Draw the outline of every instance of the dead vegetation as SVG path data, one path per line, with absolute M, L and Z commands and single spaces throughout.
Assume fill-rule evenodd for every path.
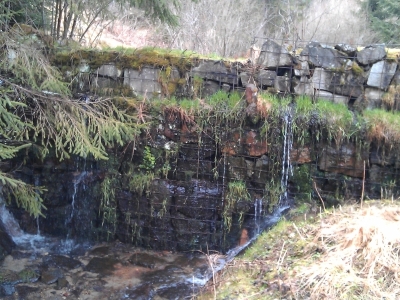
M 334 213 L 321 220 L 321 227 L 317 228 L 313 243 L 317 244 L 322 253 L 319 263 L 308 266 L 304 266 L 297 275 L 299 285 L 293 291 L 297 298 L 302 299 L 308 297 L 315 299 L 398 299 L 400 292 L 400 282 L 398 276 L 400 269 L 399 253 L 400 249 L 400 239 L 398 235 L 400 231 L 400 208 L 396 204 L 382 207 L 372 206 L 357 210 L 348 209 Z M 305 254 L 309 256 L 314 253 L 309 248 Z
M 362 209 L 359 204 L 345 206 L 322 213 L 312 213 L 312 208 L 292 213 L 296 221 L 281 220 L 272 230 L 261 235 L 257 242 L 241 257 L 236 258 L 232 264 L 217 276 L 216 299 L 308 299 L 312 300 L 333 299 L 400 299 L 400 281 L 399 277 L 400 265 L 399 253 L 400 249 L 400 206 L 394 202 L 382 201 L 365 202 Z M 206 299 L 211 296 L 204 291 L 198 299 Z

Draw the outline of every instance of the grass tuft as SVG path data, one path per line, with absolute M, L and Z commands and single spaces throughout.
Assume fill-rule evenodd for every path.
M 366 110 L 363 112 L 364 118 L 367 124 L 367 135 L 370 141 L 374 141 L 379 144 L 386 143 L 396 144 L 400 143 L 400 112 L 389 112 L 379 109 L 375 109 L 373 110 Z
M 343 140 L 349 138 L 354 133 L 351 129 L 353 124 L 353 113 L 348 109 L 346 105 L 342 104 L 338 104 L 325 100 L 319 99 L 316 104 L 316 107 L 321 124 L 327 129 L 328 135 L 334 139 L 337 145 L 340 145 Z

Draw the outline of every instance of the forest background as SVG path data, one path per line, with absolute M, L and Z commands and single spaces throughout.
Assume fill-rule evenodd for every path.
M 151 46 L 194 51 L 200 54 L 214 54 L 224 57 L 235 57 L 245 56 L 252 43 L 260 46 L 266 37 L 283 41 L 294 47 L 311 40 L 326 43 L 347 43 L 356 46 L 377 43 L 397 44 L 400 36 L 399 18 L 400 14 L 400 3 L 395 0 L 230 0 L 197 0 L 191 1 L 181 0 L 24 0 L 5 1 L 4 18 L 11 18 L 18 22 L 22 22 L 43 30 L 60 43 L 75 41 L 89 47 L 108 47 L 123 46 L 136 47 Z

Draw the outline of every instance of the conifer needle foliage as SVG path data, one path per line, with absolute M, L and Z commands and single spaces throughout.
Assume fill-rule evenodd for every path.
M 68 84 L 62 81 L 62 77 L 59 71 L 51 66 L 40 43 L 28 36 L 25 36 L 16 29 L 11 32 L 0 32 L 0 161 L 13 158 L 21 149 L 29 149 L 32 145 L 39 146 L 43 158 L 52 150 L 60 160 L 68 158 L 72 155 L 84 157 L 92 156 L 96 159 L 107 159 L 107 148 L 117 145 L 122 145 L 136 138 L 144 124 L 115 105 L 111 99 L 97 99 L 91 102 L 87 102 L 71 99 Z M 35 216 L 42 214 L 43 203 L 40 193 L 44 191 L 44 187 L 34 187 L 14 177 L 12 172 L 7 172 L 0 170 L 0 195 L 9 200 L 14 199 L 18 205 L 27 210 Z

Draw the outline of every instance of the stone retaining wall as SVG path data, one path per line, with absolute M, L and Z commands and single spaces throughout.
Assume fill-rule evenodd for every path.
M 169 64 L 167 58 L 153 64 L 144 64 L 138 68 L 131 68 L 120 62 L 121 58 L 117 56 L 109 61 L 93 66 L 89 59 L 74 60 L 76 73 L 75 81 L 78 92 L 88 92 L 112 95 L 121 93 L 121 86 L 130 87 L 134 95 L 140 95 L 149 98 L 175 95 L 186 97 L 192 97 L 194 92 L 201 96 L 211 95 L 220 89 L 228 91 L 243 88 L 249 83 L 256 84 L 259 89 L 282 94 L 307 95 L 314 98 L 324 98 L 336 103 L 342 103 L 360 109 L 382 108 L 399 109 L 399 94 L 396 89 L 400 82 L 400 73 L 398 66 L 397 57 L 388 57 L 385 45 L 372 45 L 359 49 L 343 44 L 328 46 L 315 42 L 311 42 L 302 49 L 287 50 L 285 46 L 280 45 L 272 40 L 267 40 L 262 46 L 259 57 L 246 61 L 231 61 L 182 58 L 188 61 L 188 67 L 182 68 Z M 385 101 L 384 93 L 390 93 L 391 101 Z M 102 56 L 101 53 L 92 53 L 92 56 Z M 200 85 L 196 83 L 196 79 L 201 78 Z

